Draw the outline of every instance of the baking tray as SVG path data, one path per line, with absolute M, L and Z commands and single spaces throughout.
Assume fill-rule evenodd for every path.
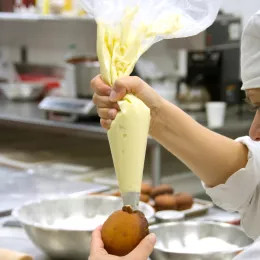
M 212 202 L 205 200 L 194 198 L 194 203 L 191 209 L 186 210 L 182 211 L 185 215 L 186 218 L 191 218 L 203 215 L 207 213 L 209 209 L 213 208 L 214 206 L 214 204 Z
M 49 197 L 64 196 L 69 195 L 78 195 L 105 191 L 109 189 L 109 187 L 102 185 L 91 183 L 83 182 L 69 181 L 59 178 L 53 178 L 50 176 L 46 176 L 30 175 L 24 172 L 15 172 L 10 174 L 9 172 L 2 172 L 0 175 L 0 216 L 8 214 L 15 208 L 20 206 L 29 201 L 36 200 Z
M 192 218 L 207 214 L 208 210 L 214 207 L 214 204 L 210 201 L 194 198 L 194 203 L 191 209 L 186 210 L 182 211 L 185 215 L 185 218 Z M 112 190 L 107 191 L 103 192 L 100 192 L 103 194 L 110 195 L 116 192 L 118 192 L 118 189 L 114 189 Z M 149 204 L 151 205 L 155 204 L 153 200 L 150 200 Z
M 205 215 L 208 211 L 210 209 L 214 207 L 214 205 L 212 202 L 205 200 L 194 198 L 193 199 L 194 202 L 193 205 L 190 209 L 181 211 L 180 212 L 184 213 L 186 219 L 191 218 L 197 217 L 198 216 Z M 152 201 L 151 199 L 150 204 L 153 205 L 154 203 L 153 199 Z

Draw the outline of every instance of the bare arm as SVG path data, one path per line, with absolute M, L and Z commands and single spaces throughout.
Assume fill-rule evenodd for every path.
M 207 185 L 211 187 L 225 183 L 228 178 L 234 173 L 245 166 L 247 162 L 248 149 L 242 144 L 214 132 L 202 126 L 179 108 L 165 100 L 162 100 L 160 107 L 157 111 L 151 131 L 151 135 L 168 150 L 184 163 Z
M 98 113 L 101 118 L 101 125 L 105 128 L 109 129 L 112 121 L 116 116 L 117 110 L 116 102 L 125 96 L 126 93 L 133 93 L 145 103 L 151 110 L 152 121 L 151 121 L 150 134 L 169 151 L 184 163 L 202 180 L 210 187 L 225 183 L 228 178 L 234 173 L 246 165 L 248 150 L 244 145 L 207 129 L 195 121 L 188 115 L 180 109 L 162 98 L 149 86 L 143 81 L 136 77 L 126 77 L 122 78 L 116 82 L 112 92 L 110 87 L 103 82 L 100 77 L 96 77 L 92 82 L 92 88 L 96 91 L 93 99 L 98 108 Z

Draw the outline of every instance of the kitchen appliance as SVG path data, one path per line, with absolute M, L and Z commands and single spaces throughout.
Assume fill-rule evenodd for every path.
M 79 56 L 81 57 L 73 57 L 67 60 L 65 66 L 65 80 L 66 88 L 68 92 L 68 96 L 76 98 L 92 98 L 93 92 L 90 85 L 91 80 L 100 73 L 100 67 L 97 58 L 89 58 Z
M 100 69 L 99 62 L 95 60 L 91 61 L 92 60 L 89 60 L 82 63 L 79 63 L 75 64 L 76 76 L 76 81 L 77 97 L 82 98 L 91 98 L 94 93 L 90 86 L 90 83 L 93 78 L 99 74 L 100 74 Z
M 92 99 L 81 99 L 61 97 L 56 97 L 52 96 L 54 97 L 47 97 L 42 100 L 38 105 L 39 109 L 43 110 L 45 111 L 46 119 L 51 120 L 57 121 L 74 122 L 79 120 L 82 118 L 90 117 L 94 117 L 97 115 L 97 111 L 95 105 L 92 101 Z
M 95 76 L 99 74 L 99 63 L 94 59 L 86 61 L 85 58 L 76 58 L 70 59 L 70 62 L 65 65 L 65 85 L 64 96 L 50 96 L 43 99 L 38 106 L 39 109 L 45 111 L 46 119 L 50 120 L 68 122 L 88 121 L 95 122 L 99 123 L 100 119 L 98 116 L 97 111 L 95 105 L 92 101 L 92 97 L 94 93 L 90 86 L 90 82 Z M 139 75 L 136 69 L 134 69 L 130 76 L 137 76 Z
M 203 110 L 205 105 L 210 99 L 210 98 L 209 94 L 204 84 L 204 80 L 203 75 L 199 74 L 198 75 L 194 75 L 194 80 L 189 83 L 182 79 L 180 79 L 178 83 L 177 94 L 177 101 L 179 102 L 179 106 L 184 110 L 189 111 L 198 111 Z
M 46 199 L 29 203 L 13 211 L 13 215 L 22 225 L 34 244 L 44 252 L 55 259 L 75 259 L 79 260 L 88 258 L 90 249 L 92 231 L 106 220 L 110 214 L 117 210 L 121 209 L 123 205 L 121 198 L 108 196 L 88 195 L 90 196 L 74 197 L 65 197 L 53 199 Z M 149 221 L 154 215 L 154 209 L 146 203 L 140 202 L 139 208 Z M 64 223 L 63 221 L 71 217 L 77 217 L 82 221 L 73 222 L 73 224 L 60 225 L 59 223 Z M 59 224 L 54 226 L 53 226 L 55 222 Z
M 207 90 L 210 96 L 211 101 L 223 101 L 230 105 L 242 103 L 243 97 L 240 92 L 241 83 L 240 74 L 240 41 L 242 28 L 241 19 L 242 18 L 220 12 L 215 22 L 204 32 L 205 47 L 199 50 L 192 50 L 188 51 L 187 60 L 187 73 L 186 77 L 181 79 L 178 85 L 177 96 L 179 95 L 181 83 L 185 83 L 189 89 L 196 88 L 197 84 L 193 84 L 196 78 L 200 77 L 200 85 L 203 85 Z
M 90 85 L 91 80 L 100 73 L 99 63 L 96 58 L 89 58 L 82 56 L 72 56 L 66 60 L 66 63 L 64 67 L 64 82 L 62 85 L 62 96 L 50 96 L 43 99 L 39 105 L 38 108 L 45 111 L 46 119 L 50 120 L 68 122 L 73 122 L 90 119 L 99 120 L 97 115 L 97 111 L 95 106 L 92 101 L 92 97 L 94 93 Z

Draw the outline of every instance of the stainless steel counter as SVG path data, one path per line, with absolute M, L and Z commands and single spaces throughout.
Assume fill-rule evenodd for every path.
M 40 131 L 45 131 L 54 133 L 58 133 L 93 139 L 107 140 L 106 131 L 100 127 L 99 123 L 92 122 L 86 123 L 69 123 L 57 122 L 46 120 L 44 112 L 39 110 L 36 103 L 11 102 L 6 100 L 0 99 L 0 125 L 4 126 L 13 127 L 17 129 L 22 128 L 22 129 L 27 128 Z M 220 133 L 233 138 L 247 133 L 253 116 L 248 114 L 243 118 L 239 118 L 235 113 L 234 109 L 227 111 L 227 117 L 225 127 L 216 131 Z M 160 184 L 161 162 L 161 146 L 156 141 L 149 137 L 148 142 L 148 147 L 151 159 L 151 172 L 154 185 Z M 205 113 L 197 113 L 193 115 L 197 121 L 203 124 L 206 124 Z
M 21 128 L 30 127 L 30 129 L 59 133 L 73 135 L 82 137 L 87 138 L 107 140 L 107 135 L 105 130 L 100 127 L 99 123 L 90 123 L 80 124 L 59 122 L 47 120 L 46 121 L 44 112 L 38 109 L 37 104 L 32 102 L 25 103 L 21 102 L 11 102 L 6 100 L 0 99 L 0 125 L 5 125 L 12 126 L 16 128 Z M 156 186 L 160 181 L 161 157 L 161 147 L 156 141 L 149 137 L 148 142 L 148 147 L 150 148 L 151 164 L 151 171 L 153 178 L 153 182 Z

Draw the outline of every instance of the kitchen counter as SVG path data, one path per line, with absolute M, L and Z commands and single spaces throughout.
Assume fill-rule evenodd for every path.
M 13 125 L 23 127 L 29 126 L 38 129 L 57 132 L 78 135 L 89 138 L 102 139 L 106 140 L 107 138 L 106 131 L 100 127 L 99 123 L 92 122 L 84 124 L 78 124 L 58 122 L 54 121 L 46 120 L 44 111 L 38 109 L 37 103 L 33 102 L 13 102 L 2 99 L 0 99 L 0 124 L 7 125 Z
M 67 132 L 69 134 L 81 135 L 88 138 L 94 138 L 107 140 L 106 131 L 100 127 L 99 122 L 73 123 L 66 123 L 46 120 L 44 112 L 38 109 L 37 103 L 33 102 L 13 102 L 0 98 L 0 124 L 14 124 L 22 126 L 39 127 L 39 125 L 43 131 L 43 129 L 51 131 L 59 131 L 63 133 Z M 253 114 L 244 113 L 244 116 L 240 117 L 241 116 L 236 115 L 236 108 L 227 109 L 227 113 L 225 125 L 220 129 L 215 130 L 221 133 L 236 132 L 236 130 L 248 130 L 253 118 Z M 206 118 L 205 113 L 192 113 L 191 116 L 201 124 L 206 125 Z M 154 144 L 157 142 L 150 137 L 147 144 Z

